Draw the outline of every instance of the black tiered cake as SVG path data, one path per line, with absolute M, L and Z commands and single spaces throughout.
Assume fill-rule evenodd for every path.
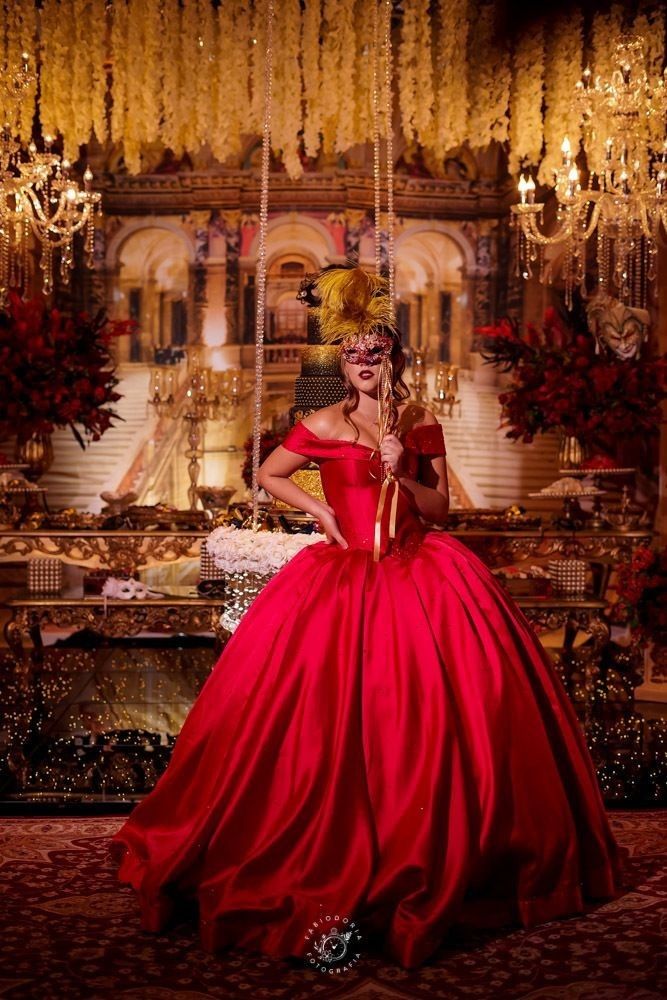
M 294 404 L 290 411 L 290 421 L 292 425 L 312 411 L 341 401 L 346 395 L 345 385 L 340 375 L 339 360 L 339 346 L 307 344 L 302 355 L 301 373 L 295 381 Z

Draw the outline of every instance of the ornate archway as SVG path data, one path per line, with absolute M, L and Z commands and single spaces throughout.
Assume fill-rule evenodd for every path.
M 148 224 L 132 224 L 122 227 L 110 243 L 107 252 L 109 283 L 108 291 L 114 315 L 118 318 L 132 318 L 139 326 L 130 340 L 121 346 L 124 361 L 151 363 L 156 349 L 183 346 L 193 338 L 191 280 L 194 257 L 194 249 L 183 230 L 171 224 L 154 225 L 151 219 Z
M 435 222 L 418 224 L 405 229 L 396 240 L 396 288 L 398 300 L 398 321 L 406 345 L 428 349 L 430 360 L 449 361 L 460 365 L 467 362 L 467 343 L 470 327 L 470 321 L 464 277 L 467 262 L 475 259 L 472 247 L 455 227 Z

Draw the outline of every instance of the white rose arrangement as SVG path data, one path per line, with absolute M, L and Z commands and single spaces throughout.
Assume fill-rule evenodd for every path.
M 303 533 L 290 534 L 280 531 L 254 531 L 249 528 L 236 528 L 230 525 L 224 525 L 213 530 L 206 539 L 207 552 L 222 571 L 231 575 L 246 572 L 267 576 L 277 573 L 290 559 L 307 546 L 324 540 L 320 533 L 307 534 Z

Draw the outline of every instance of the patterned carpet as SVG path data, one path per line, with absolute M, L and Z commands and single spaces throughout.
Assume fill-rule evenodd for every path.
M 581 916 L 550 922 L 528 931 L 509 928 L 504 931 L 450 935 L 435 958 L 419 970 L 408 972 L 388 963 L 369 948 L 356 965 L 332 978 L 295 960 L 279 962 L 239 951 L 213 956 L 200 950 L 194 925 L 186 920 L 166 935 L 157 936 L 140 933 L 134 894 L 128 886 L 119 886 L 108 853 L 108 840 L 123 818 L 2 819 L 0 823 L 0 997 L 7 1000 L 95 1000 L 113 997 L 119 1000 L 200 1000 L 243 997 L 253 1000 L 297 1000 L 318 997 L 358 1000 L 420 1000 L 426 998 L 497 1000 L 660 1000 L 667 995 L 667 811 L 612 812 L 612 823 L 620 842 L 630 848 L 624 896 Z

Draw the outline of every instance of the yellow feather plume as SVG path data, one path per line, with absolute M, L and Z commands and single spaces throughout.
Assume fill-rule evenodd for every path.
M 321 338 L 324 343 L 331 344 L 349 337 L 390 330 L 395 332 L 395 323 L 392 305 L 388 292 L 388 281 L 383 277 L 365 272 L 362 268 L 336 268 L 323 272 L 315 283 L 321 304 L 312 310 L 318 320 Z

